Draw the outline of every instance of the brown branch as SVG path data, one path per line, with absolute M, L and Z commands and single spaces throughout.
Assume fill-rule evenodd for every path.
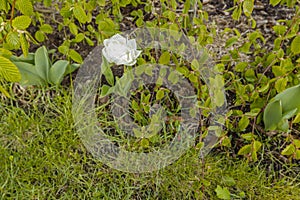
M 12 22 L 14 15 L 15 8 L 16 0 L 13 0 L 11 11 L 10 22 L 10 23 L 12 26 Z

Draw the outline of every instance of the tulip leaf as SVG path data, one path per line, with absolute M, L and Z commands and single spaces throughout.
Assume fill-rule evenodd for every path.
M 60 84 L 64 76 L 64 74 L 69 64 L 69 62 L 65 60 L 60 60 L 56 62 L 55 62 L 50 69 L 49 74 L 49 81 L 52 83 L 57 85 Z
M 38 48 L 35 54 L 35 66 L 37 75 L 38 75 L 45 80 L 48 81 L 48 74 L 50 67 L 50 61 L 49 59 L 47 50 L 45 46 L 41 46 L 43 47 Z
M 300 109 L 300 85 L 299 85 L 292 87 L 285 90 L 274 97 L 275 100 L 279 100 L 281 101 L 282 111 L 284 113 L 288 111 L 292 110 L 296 108 L 298 108 L 299 111 Z
M 275 130 L 277 126 L 277 124 L 281 121 L 282 117 L 282 110 L 281 101 L 279 100 L 275 100 L 267 105 L 265 109 L 263 119 L 264 119 L 265 127 L 266 130 Z

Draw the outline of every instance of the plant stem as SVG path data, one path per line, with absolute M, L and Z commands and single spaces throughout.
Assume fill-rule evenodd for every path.
M 11 11 L 10 21 L 10 25 L 12 25 L 12 21 L 14 16 L 14 12 L 15 8 L 16 0 L 13 0 Z

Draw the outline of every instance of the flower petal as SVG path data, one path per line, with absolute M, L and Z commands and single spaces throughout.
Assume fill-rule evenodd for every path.
M 127 42 L 127 46 L 131 48 L 132 49 L 136 49 L 137 48 L 136 45 L 136 40 L 134 39 L 129 40 Z

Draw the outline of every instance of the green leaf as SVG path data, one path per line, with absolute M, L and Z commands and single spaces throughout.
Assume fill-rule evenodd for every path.
M 0 0 L 0 10 L 4 10 L 5 13 L 8 13 L 9 9 L 8 2 L 5 0 Z
M 270 0 L 270 4 L 273 6 L 275 6 L 281 2 L 281 0 Z
M 238 155 L 245 155 L 249 154 L 252 150 L 252 146 L 253 145 L 249 144 L 244 146 L 238 151 Z
M 29 26 L 31 23 L 31 18 L 28 16 L 26 16 L 22 15 L 24 16 L 19 16 L 14 18 L 12 21 L 12 26 L 16 29 L 20 30 L 24 30 L 29 27 Z
M 64 6 L 66 7 L 62 7 L 60 11 L 60 15 L 65 18 L 67 18 L 71 16 L 72 14 L 71 8 L 70 8 L 68 4 L 66 5 Z
M 248 126 L 250 121 L 248 117 L 247 116 L 243 116 L 240 120 L 239 123 L 239 127 L 240 131 L 244 131 L 247 127 Z
M 291 44 L 291 51 L 295 54 L 299 54 L 300 52 L 300 37 L 298 34 L 293 40 Z
M 232 16 L 233 19 L 235 20 L 239 20 L 240 16 L 241 16 L 242 12 L 241 6 L 238 6 L 238 7 L 234 9 Z
M 283 91 L 284 90 L 285 90 L 287 85 L 288 79 L 289 78 L 286 77 L 278 79 L 275 83 L 275 88 L 278 93 Z
M 20 42 L 23 53 L 26 58 L 28 56 L 29 44 L 29 43 L 26 39 L 24 34 L 22 32 L 20 35 Z
M 112 86 L 114 85 L 114 76 L 112 71 L 111 68 L 107 62 L 105 58 L 102 60 L 104 61 L 101 66 L 101 71 L 105 77 L 106 81 Z
M 58 51 L 63 54 L 65 55 L 68 54 L 69 50 L 69 47 L 64 45 L 62 45 L 58 47 Z
M 277 126 L 277 124 L 281 121 L 282 117 L 282 107 L 281 102 L 280 100 L 276 100 L 274 101 L 269 103 L 266 107 L 264 111 L 264 115 L 263 118 L 266 130 L 275 130 Z
M 73 63 L 69 65 L 68 66 L 66 70 L 64 75 L 65 75 L 69 74 L 73 72 L 80 67 L 80 64 L 74 63 Z
M 20 45 L 20 40 L 18 34 L 15 32 L 9 32 L 7 35 L 6 40 L 9 46 L 10 46 L 14 49 L 19 49 Z
M 300 121 L 300 112 L 299 112 L 294 119 L 292 123 L 299 123 Z
M 69 64 L 69 62 L 64 60 L 60 60 L 56 62 L 55 62 L 50 69 L 49 74 L 49 80 L 52 84 L 59 85 L 63 79 L 65 72 Z
M 19 11 L 20 10 L 21 13 L 28 16 L 32 16 L 34 14 L 33 10 L 33 6 L 31 0 L 17 0 L 16 3 L 16 7 Z
M 280 25 L 276 25 L 272 27 L 274 31 L 277 35 L 284 35 L 285 31 L 286 33 L 287 27 L 288 26 Z
M 254 7 L 254 3 L 253 0 L 245 0 L 243 3 L 243 10 L 246 16 L 249 17 L 250 17 L 250 16 L 252 13 Z
M 76 51 L 72 49 L 70 49 L 68 53 L 71 59 L 78 63 L 82 63 L 83 61 L 83 60 L 80 54 Z
M 74 7 L 73 12 L 73 13 L 75 17 L 79 22 L 84 24 L 85 23 L 88 21 L 88 18 L 83 8 L 80 6 L 76 4 Z
M 80 33 L 76 35 L 75 39 L 73 39 L 73 42 L 79 43 L 79 42 L 83 41 L 85 37 L 83 33 Z
M 261 147 L 262 145 L 262 143 L 258 141 L 254 141 L 253 145 L 253 149 L 256 153 Z
M 0 93 L 3 93 L 6 97 L 11 98 L 10 94 L 0 85 Z
M 230 38 L 226 41 L 225 48 L 227 48 L 231 46 L 238 41 L 238 37 L 236 36 Z
M 235 69 L 236 72 L 243 72 L 248 65 L 248 63 L 246 62 L 240 62 L 236 64 Z
M 280 100 L 282 105 L 282 113 L 286 113 L 287 112 L 295 109 L 296 107 L 299 111 L 300 109 L 300 100 L 299 102 L 300 96 L 300 85 L 296 85 L 298 86 L 291 87 L 278 94 L 273 98 L 276 100 Z
M 69 27 L 70 31 L 73 35 L 77 35 L 78 33 L 78 29 L 76 24 L 72 22 L 69 24 Z
M 37 74 L 35 66 L 31 64 L 23 62 L 15 62 L 16 65 L 20 71 L 22 79 L 21 77 L 21 79 L 20 84 L 24 86 L 33 85 L 45 85 L 45 81 Z
M 35 37 L 38 42 L 43 42 L 45 40 L 45 36 L 43 32 L 39 31 L 36 31 L 35 33 Z
M 165 64 L 169 64 L 170 62 L 170 53 L 167 51 L 166 51 L 163 53 L 162 54 L 159 59 L 159 63 L 164 65 Z
M 254 134 L 252 133 L 248 133 L 246 134 L 242 134 L 241 137 L 246 140 L 251 141 L 254 139 Z
M 300 140 L 298 139 L 294 139 L 293 142 L 296 148 L 300 148 Z
M 53 32 L 53 29 L 51 25 L 47 24 L 43 24 L 40 28 L 40 32 L 41 31 L 45 33 L 50 34 Z
M 158 92 L 156 94 L 156 100 L 159 100 L 163 98 L 164 97 L 164 93 L 163 89 L 162 89 L 158 90 Z
M 44 80 L 48 82 L 48 75 L 50 68 L 50 62 L 47 50 L 45 46 L 41 46 L 43 47 L 38 48 L 35 53 L 35 61 L 36 73 Z
M 226 187 L 222 188 L 221 186 L 217 185 L 217 188 L 215 190 L 216 193 L 218 198 L 226 200 L 230 200 L 230 193 L 228 189 Z
M 288 156 L 293 154 L 294 152 L 295 154 L 296 149 L 294 145 L 292 144 L 288 145 L 281 153 L 283 155 L 284 155 Z
M 13 63 L 8 59 L 2 56 L 0 56 L 0 79 L 2 78 L 6 80 L 6 81 L 13 82 L 17 82 L 21 80 L 21 75 L 18 69 L 14 63 Z
M 94 43 L 89 37 L 85 37 L 85 39 L 89 46 L 94 46 Z
M 179 77 L 178 73 L 174 72 L 176 71 L 171 71 L 168 77 L 168 80 L 174 84 L 178 83 L 179 79 Z
M 298 149 L 297 148 L 294 158 L 298 160 L 300 159 L 300 150 Z

